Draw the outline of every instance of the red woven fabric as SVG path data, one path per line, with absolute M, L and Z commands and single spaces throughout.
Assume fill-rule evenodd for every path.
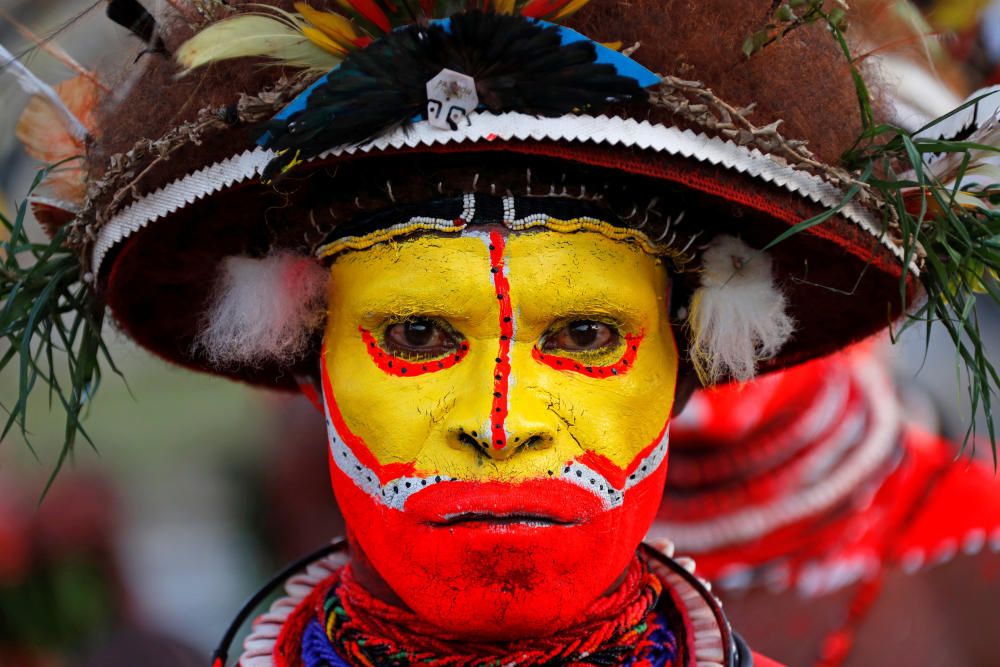
M 413 613 L 386 603 L 372 596 L 356 582 L 350 566 L 342 568 L 318 585 L 289 616 L 278 638 L 273 654 L 275 667 L 303 667 L 300 654 L 305 627 L 315 619 L 326 625 L 327 614 L 323 603 L 335 585 L 340 602 L 350 620 L 338 632 L 352 631 L 390 641 L 410 655 L 447 656 L 445 660 L 435 660 L 434 665 L 469 664 L 471 660 L 495 660 L 497 664 L 536 664 L 545 664 L 566 655 L 583 654 L 607 647 L 610 640 L 647 620 L 648 626 L 637 635 L 625 632 L 623 647 L 631 651 L 639 650 L 647 639 L 662 588 L 660 580 L 637 557 L 628 571 L 622 584 L 613 594 L 601 598 L 592 605 L 585 620 L 574 628 L 550 637 L 503 644 L 477 644 L 466 641 L 449 641 L 440 630 L 416 617 Z
M 674 478 L 676 468 L 672 459 L 668 487 L 673 492 L 668 501 L 670 515 L 689 523 L 707 520 L 751 506 L 767 506 L 800 491 L 812 483 L 810 472 L 817 451 L 830 450 L 842 422 L 863 417 L 869 408 L 855 379 L 849 387 L 847 400 L 836 418 L 812 441 L 799 442 L 792 438 L 781 438 L 782 431 L 774 428 L 763 429 L 763 433 L 750 434 L 732 449 L 718 448 L 716 452 L 707 447 L 686 447 L 693 455 L 675 459 L 686 464 L 689 469 L 688 479 L 698 477 L 693 484 Z M 780 427 L 803 429 L 810 419 L 815 420 L 815 410 L 805 410 L 795 414 L 790 424 Z M 860 435 L 850 450 L 863 446 L 863 439 Z
M 785 667 L 782 663 L 772 660 L 755 652 L 753 653 L 754 661 L 754 667 Z
M 979 460 L 955 460 L 954 446 L 936 436 L 912 429 L 907 435 L 906 447 L 913 457 L 937 466 L 940 472 L 934 484 L 926 490 L 926 496 L 920 508 L 894 545 L 889 558 L 896 563 L 915 548 L 923 551 L 929 561 L 934 560 L 944 552 L 971 548 L 975 543 L 1000 537 L 1000 480 L 990 464 Z
M 618 636 L 642 623 L 653 610 L 663 586 L 637 557 L 632 563 L 621 586 L 614 593 L 596 600 L 579 624 L 567 630 L 548 637 L 497 644 L 477 643 L 451 636 L 420 618 L 410 611 L 384 602 L 374 597 L 357 582 L 349 565 L 342 570 L 338 595 L 349 620 L 336 634 L 345 636 L 354 633 L 383 640 L 412 656 L 438 657 L 433 664 L 467 664 L 471 660 L 495 660 L 497 664 L 543 664 L 562 657 L 592 652 L 605 647 Z M 641 637 L 629 641 L 633 646 Z M 321 605 L 316 611 L 323 614 Z
M 308 624 L 314 617 L 313 611 L 317 605 L 322 606 L 322 601 L 332 586 L 336 585 L 340 575 L 339 571 L 330 576 L 314 588 L 310 593 L 288 617 L 284 624 L 276 642 L 273 654 L 274 667 L 303 667 L 300 650 L 303 635 Z

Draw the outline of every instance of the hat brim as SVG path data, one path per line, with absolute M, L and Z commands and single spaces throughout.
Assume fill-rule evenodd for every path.
M 568 166 L 631 179 L 647 191 L 684 189 L 709 232 L 737 234 L 753 247 L 763 248 L 786 229 L 842 203 L 842 191 L 819 178 L 734 143 L 677 128 L 620 118 L 577 116 L 549 119 L 513 114 L 481 114 L 455 132 L 442 132 L 419 123 L 365 145 L 334 150 L 296 169 L 288 186 L 273 187 L 261 185 L 258 175 L 273 155 L 261 149 L 249 150 L 185 176 L 148 195 L 113 217 L 99 232 L 91 260 L 117 321 L 136 341 L 172 362 L 278 389 L 295 389 L 296 376 L 314 370 L 309 360 L 299 369 L 266 365 L 217 369 L 192 349 L 219 263 L 226 256 L 261 253 L 278 246 L 310 246 L 324 230 L 276 223 L 275 218 L 303 217 L 325 197 L 348 212 L 361 213 L 350 191 L 335 191 L 309 182 L 329 178 L 348 163 L 403 181 L 437 163 L 459 160 L 487 165 L 517 156 L 524 162 L 557 160 Z M 873 213 L 852 202 L 831 218 L 785 240 L 770 250 L 778 278 L 799 328 L 779 356 L 762 364 L 762 371 L 778 369 L 832 352 L 889 326 L 910 304 L 901 302 L 902 250 Z M 907 300 L 916 298 L 917 267 L 909 267 L 906 283 Z M 380 206 L 390 206 L 397 194 L 388 193 Z

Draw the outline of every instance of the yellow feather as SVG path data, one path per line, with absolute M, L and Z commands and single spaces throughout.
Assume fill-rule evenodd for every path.
M 502 14 L 509 15 L 514 13 L 516 2 L 516 0 L 495 0 L 494 5 L 494 9 L 497 14 Z
M 333 40 L 325 33 L 319 29 L 311 26 L 303 26 L 301 29 L 302 33 L 311 41 L 325 50 L 341 57 L 346 55 L 347 51 L 344 47 Z
M 572 0 L 558 13 L 555 15 L 554 20 L 560 20 L 574 13 L 587 4 L 588 4 L 589 0 Z
M 295 2 L 294 7 L 308 22 L 323 32 L 331 39 L 346 48 L 351 48 L 358 36 L 350 20 L 338 14 L 330 12 L 316 10 L 306 3 L 302 2 Z
M 205 65 L 223 60 L 246 57 L 264 57 L 273 59 L 289 66 L 325 72 L 339 64 L 341 58 L 326 50 L 308 38 L 299 27 L 276 18 L 257 14 L 243 14 L 211 24 L 182 45 L 175 54 L 176 59 L 185 69 L 184 74 Z

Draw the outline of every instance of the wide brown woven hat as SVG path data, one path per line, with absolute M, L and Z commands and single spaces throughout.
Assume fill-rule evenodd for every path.
M 278 3 L 199 3 L 207 12 L 161 16 L 143 32 L 151 52 L 124 66 L 122 87 L 101 102 L 87 147 L 85 201 L 61 207 L 73 213 L 69 238 L 81 255 L 86 273 L 124 330 L 140 344 L 176 363 L 276 388 L 294 388 L 296 374 L 312 371 L 315 355 L 303 354 L 298 362 L 260 360 L 219 365 L 196 343 L 223 261 L 229 257 L 268 257 L 284 251 L 321 260 L 319 249 L 375 216 L 436 200 L 470 196 L 575 198 L 599 206 L 622 227 L 639 230 L 673 259 L 681 278 L 674 302 L 678 324 L 683 324 L 692 294 L 703 284 L 702 255 L 716 238 L 737 237 L 750 249 L 762 249 L 791 228 L 829 211 L 828 217 L 767 250 L 796 333 L 759 368 L 769 370 L 823 355 L 884 328 L 904 311 L 899 280 L 906 272 L 908 301 L 915 298 L 919 256 L 903 271 L 904 244 L 892 213 L 864 189 L 845 204 L 845 194 L 858 183 L 838 162 L 863 129 L 852 71 L 826 20 L 799 27 L 770 44 L 764 39 L 775 20 L 770 0 L 509 1 L 443 15 L 435 2 L 313 2 L 309 5 Z M 261 48 L 242 54 L 224 45 L 249 15 L 302 33 L 298 59 Z M 479 100 L 449 124 L 431 122 L 426 83 L 442 70 L 470 78 Z M 49 202 L 41 211 L 56 225 L 69 217 Z M 516 83 L 503 87 L 490 68 L 502 68 Z M 595 67 L 582 80 L 572 68 Z M 422 51 L 407 44 L 437 44 Z

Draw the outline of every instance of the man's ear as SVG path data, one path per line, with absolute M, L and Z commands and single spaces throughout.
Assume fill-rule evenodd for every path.
M 672 412 L 673 417 L 678 416 L 686 406 L 689 400 L 695 391 L 702 388 L 702 386 L 693 367 L 687 359 L 682 359 L 679 366 L 677 382 Z

